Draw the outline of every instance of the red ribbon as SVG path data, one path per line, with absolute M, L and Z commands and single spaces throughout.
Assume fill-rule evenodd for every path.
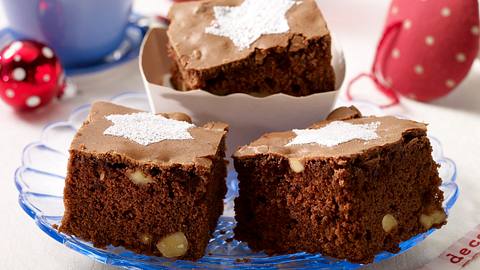
M 399 97 L 392 88 L 385 80 L 381 69 L 383 63 L 380 62 L 380 54 L 382 49 L 389 37 L 393 34 L 397 35 L 403 24 L 403 21 L 397 21 L 387 26 L 377 46 L 374 61 L 370 73 L 361 73 L 352 79 L 348 84 L 346 91 L 346 95 L 348 100 L 353 100 L 352 91 L 352 86 L 355 82 L 364 77 L 370 78 L 380 92 L 390 99 L 390 103 L 379 105 L 381 108 L 385 108 L 393 106 L 399 104 Z

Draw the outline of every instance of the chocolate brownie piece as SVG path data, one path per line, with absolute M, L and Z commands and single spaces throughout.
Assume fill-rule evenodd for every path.
M 399 252 L 399 243 L 434 227 L 439 228 L 446 223 L 446 216 L 442 206 L 443 194 L 439 188 L 441 182 L 437 170 L 437 165 L 432 158 L 432 149 L 426 134 L 426 124 L 390 117 L 361 117 L 356 108 L 343 108 L 334 112 L 324 121 L 314 124 L 308 129 L 268 133 L 246 146 L 241 147 L 234 155 L 234 164 L 238 173 L 240 195 L 235 202 L 237 224 L 235 238 L 247 242 L 253 250 L 265 250 L 268 254 L 301 252 L 317 253 L 354 262 L 371 263 L 375 255 L 382 251 Z
M 223 201 L 226 191 L 226 183 L 225 139 L 227 125 L 213 122 L 200 126 L 192 125 L 187 115 L 180 113 L 173 113 L 157 115 L 147 113 L 105 102 L 97 102 L 93 106 L 87 119 L 76 135 L 71 145 L 64 195 L 65 213 L 59 230 L 64 233 L 76 236 L 91 242 L 97 247 L 122 246 L 138 253 L 195 260 L 203 256 L 209 240 L 223 211 Z
M 292 6 L 283 14 L 288 24 L 286 31 L 273 34 L 263 34 L 246 48 L 237 46 L 230 38 L 212 33 L 211 27 L 218 25 L 215 9 L 224 6 L 235 8 L 245 4 L 253 6 L 256 0 L 205 0 L 173 4 L 169 13 L 170 23 L 167 33 L 169 40 L 169 54 L 174 63 L 171 81 L 174 87 L 180 90 L 203 89 L 217 95 L 225 95 L 233 93 L 246 93 L 257 96 L 265 96 L 277 93 L 283 93 L 295 96 L 305 96 L 311 94 L 335 90 L 335 75 L 331 63 L 331 37 L 325 21 L 314 0 L 281 0 L 291 2 Z M 272 8 L 272 14 L 252 15 L 252 20 L 259 17 L 274 16 L 278 8 Z M 236 34 L 241 35 L 241 28 L 236 28 Z M 245 16 L 250 15 L 254 11 L 245 11 Z M 245 23 L 245 20 L 239 20 L 238 24 Z M 273 1 L 273 5 L 280 3 Z

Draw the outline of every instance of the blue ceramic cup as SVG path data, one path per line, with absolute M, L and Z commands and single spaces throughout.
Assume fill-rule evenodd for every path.
M 10 28 L 21 37 L 42 41 L 53 48 L 66 68 L 77 66 L 85 66 L 97 61 L 118 47 L 124 36 L 131 12 L 132 0 L 0 0 L 0 4 L 4 9 Z

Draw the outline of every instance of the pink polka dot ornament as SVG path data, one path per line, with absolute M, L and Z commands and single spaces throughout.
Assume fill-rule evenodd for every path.
M 0 52 L 0 97 L 8 104 L 18 111 L 27 111 L 39 108 L 49 103 L 52 99 L 62 97 L 66 85 L 63 70 L 59 60 L 48 46 L 38 42 L 29 40 L 15 41 L 3 48 Z
M 386 26 L 377 48 L 376 55 L 370 73 L 364 73 L 351 80 L 347 90 L 347 97 L 352 99 L 352 84 L 358 79 L 366 76 L 372 79 L 380 91 L 390 98 L 391 103 L 383 106 L 386 107 L 399 103 L 399 95 L 420 101 L 430 101 L 446 95 L 452 91 L 467 75 L 479 50 L 479 8 L 477 0 L 393 0 L 388 12 Z

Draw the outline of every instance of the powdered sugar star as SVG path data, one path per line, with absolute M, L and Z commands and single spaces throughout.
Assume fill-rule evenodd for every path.
M 210 26 L 205 29 L 206 33 L 227 37 L 240 49 L 246 49 L 263 34 L 274 34 L 283 33 L 289 31 L 289 26 L 285 14 L 296 2 L 295 0 L 246 0 L 239 6 L 232 7 L 228 6 L 217 6 L 213 7 L 215 17 L 215 21 Z
M 381 122 L 374 122 L 366 124 L 357 124 L 357 125 L 346 122 L 338 121 L 334 121 L 323 127 L 318 129 L 294 129 L 293 131 L 297 136 L 286 145 L 287 146 L 314 143 L 329 147 L 335 146 L 355 139 L 359 139 L 367 141 L 378 138 L 376 131 Z
M 122 115 L 118 114 L 105 116 L 105 118 L 114 124 L 106 129 L 103 134 L 126 138 L 144 146 L 165 140 L 179 140 L 194 139 L 188 131 L 189 128 L 196 127 L 194 125 L 184 121 L 180 121 L 166 118 L 162 116 L 146 112 L 140 112 L 138 113 L 126 114 Z

